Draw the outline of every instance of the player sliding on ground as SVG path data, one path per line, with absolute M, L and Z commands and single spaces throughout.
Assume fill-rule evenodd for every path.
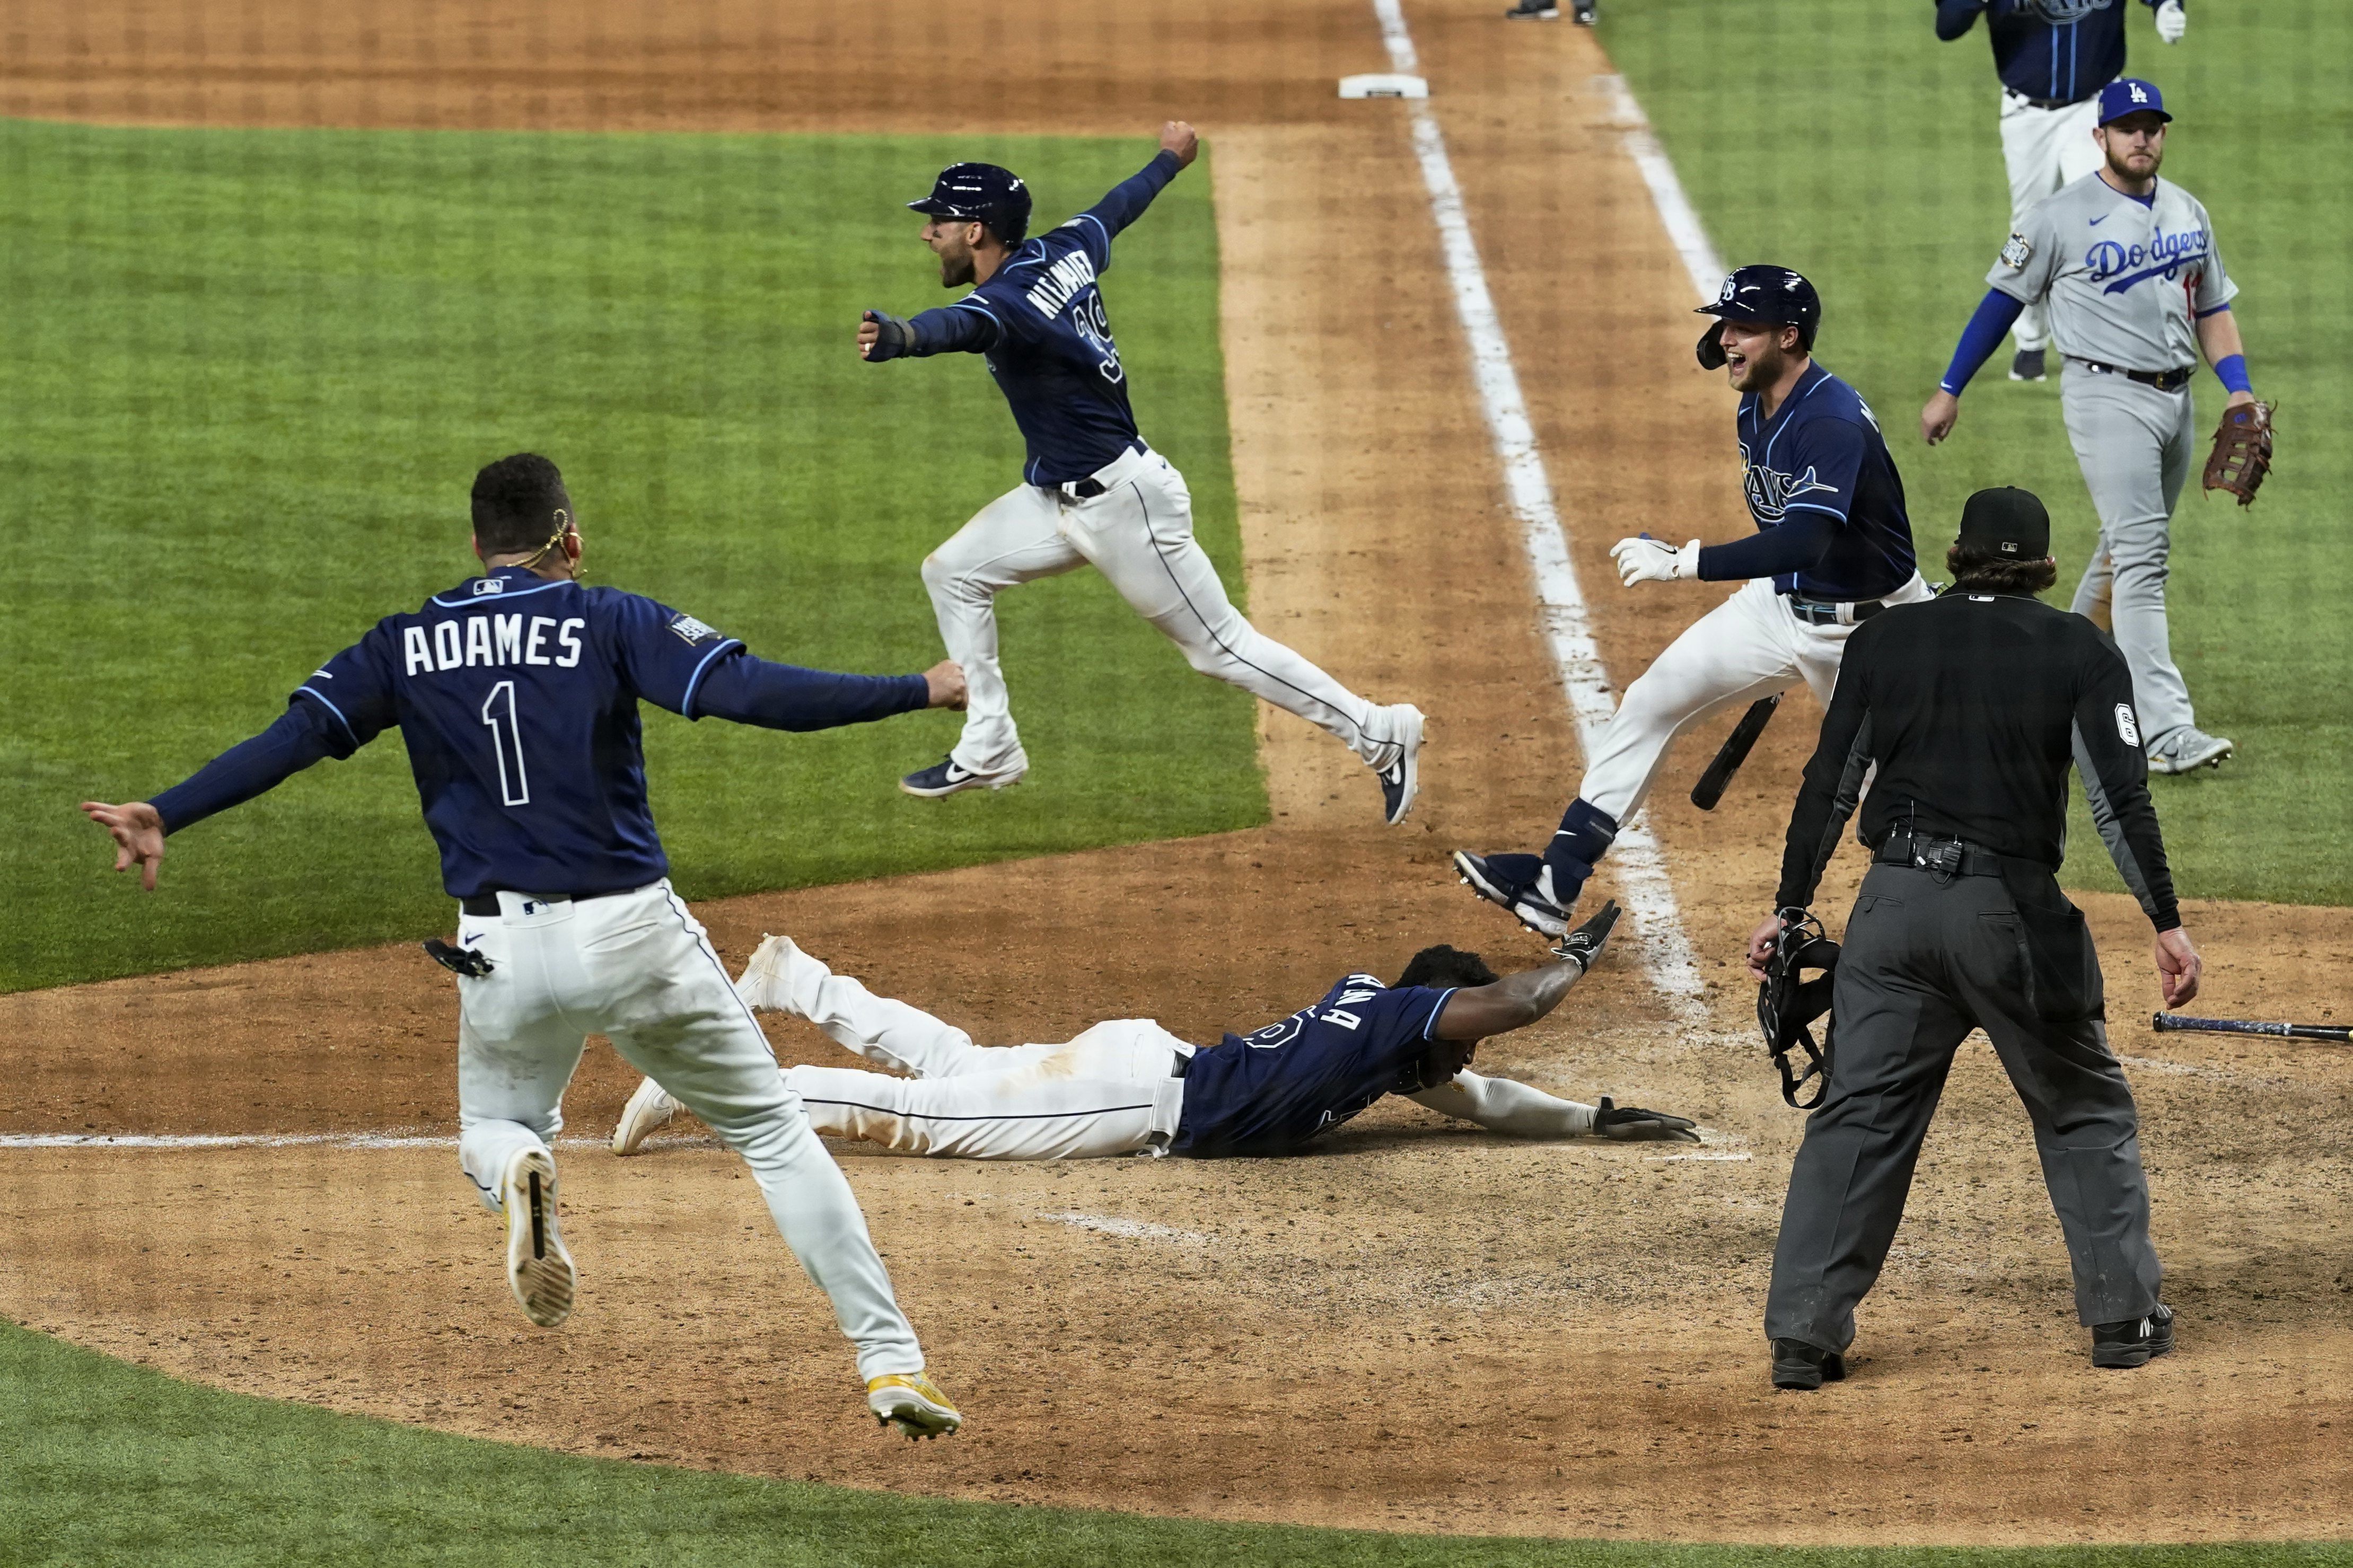
M 952 662 L 896 678 L 835 674 L 764 661 L 703 622 L 637 595 L 578 583 L 583 542 L 562 476 L 545 458 L 520 453 L 483 468 L 471 489 L 472 544 L 483 573 L 377 625 L 302 681 L 277 722 L 149 802 L 82 804 L 118 844 L 117 870 L 138 865 L 151 891 L 170 835 L 260 795 L 328 756 L 346 760 L 388 729 L 399 729 L 459 921 L 458 945 L 427 944 L 458 976 L 459 1161 L 484 1206 L 505 1218 L 509 1284 L 533 1322 L 556 1328 L 573 1310 L 576 1274 L 561 1236 L 554 1152 L 563 1095 L 592 1030 L 682 1098 L 750 1165 L 776 1223 L 855 1343 L 872 1412 L 913 1436 L 955 1432 L 962 1417 L 933 1382 L 851 1191 L 779 1076 L 761 1029 L 733 989 L 703 929 L 671 889 L 647 795 L 638 704 L 775 729 L 807 731 L 962 702 L 963 679 Z
M 1038 1160 L 1136 1155 L 1261 1156 L 1293 1153 L 1391 1093 L 1511 1136 L 1545 1140 L 1593 1134 L 1618 1140 L 1699 1142 L 1692 1121 L 1602 1100 L 1591 1107 L 1467 1070 L 1481 1039 L 1534 1025 L 1559 1005 L 1603 948 L 1619 914 L 1614 902 L 1562 941 L 1555 963 L 1500 980 L 1477 955 L 1438 945 L 1416 954 L 1394 985 L 1365 973 L 1344 977 L 1316 1004 L 1251 1034 L 1198 1047 L 1145 1018 L 1104 1021 L 1065 1043 L 980 1047 L 964 1030 L 834 973 L 785 938 L 770 936 L 754 953 L 737 986 L 748 1005 L 809 1019 L 839 1044 L 891 1072 L 795 1066 L 782 1073 L 820 1133 L 881 1143 L 899 1152 L 984 1159 Z M 677 1102 L 650 1079 L 629 1100 L 613 1140 L 616 1152 L 628 1155 L 676 1111 Z
M 939 258 L 943 287 L 974 287 L 952 304 L 903 321 L 870 310 L 858 329 L 859 353 L 870 363 L 951 353 L 982 353 L 1029 448 L 1022 484 L 989 503 L 922 563 L 944 647 L 965 670 L 971 692 L 962 735 L 947 758 L 902 778 L 902 790 L 925 799 L 1019 783 L 1029 765 L 1013 719 L 998 653 L 994 596 L 1023 583 L 1094 564 L 1136 613 L 1179 647 L 1191 666 L 1316 724 L 1354 751 L 1377 775 L 1388 824 L 1400 822 L 1415 801 L 1424 716 L 1412 705 L 1375 705 L 1250 625 L 1231 604 L 1210 559 L 1194 538 L 1189 493 L 1178 470 L 1142 440 L 1129 403 L 1128 382 L 1096 279 L 1111 264 L 1113 241 L 1196 156 L 1198 139 L 1190 125 L 1168 122 L 1154 160 L 1086 211 L 1044 235 L 1027 238 L 1032 199 L 1023 181 L 995 164 L 959 163 L 942 172 L 930 196 L 907 205 L 926 216 L 921 237 Z

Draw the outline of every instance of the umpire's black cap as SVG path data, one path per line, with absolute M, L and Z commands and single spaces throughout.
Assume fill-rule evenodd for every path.
M 2004 487 L 1980 489 L 1970 496 L 1964 506 L 1957 542 L 1964 549 L 2020 561 L 2041 561 L 2050 554 L 2050 521 L 2046 508 L 2035 494 L 2021 489 Z
M 1801 350 L 1810 352 L 1823 313 L 1819 295 L 1809 280 L 1793 269 L 1768 264 L 1752 264 L 1739 268 L 1726 278 L 1715 300 L 1698 308 L 1697 313 L 1740 321 L 1798 327 Z M 1726 362 L 1713 323 L 1699 342 L 1696 352 L 1702 369 L 1720 369 Z
M 1026 237 L 1032 206 L 1030 192 L 1019 178 L 1000 166 L 978 163 L 960 163 L 948 166 L 938 176 L 929 196 L 906 205 L 913 210 L 928 215 L 985 223 L 1004 246 L 1018 246 Z

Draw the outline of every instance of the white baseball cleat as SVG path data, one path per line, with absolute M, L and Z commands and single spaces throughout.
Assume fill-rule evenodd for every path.
M 1390 765 L 1378 771 L 1377 776 L 1383 791 L 1387 823 L 1392 826 L 1401 822 L 1409 812 L 1418 795 L 1418 759 L 1424 739 L 1425 715 L 1414 705 L 1400 704 L 1387 710 L 1397 717 L 1398 754 Z
M 953 1434 L 962 1426 L 962 1415 L 927 1374 L 920 1371 L 910 1374 L 886 1374 L 871 1379 L 868 1384 L 869 1405 L 880 1424 L 894 1426 L 912 1439 Z
M 680 1108 L 679 1102 L 661 1089 L 655 1079 L 644 1079 L 625 1107 L 610 1142 L 614 1154 L 625 1157 L 636 1153 L 652 1132 L 670 1121 Z
M 520 1150 L 510 1161 L 500 1188 L 508 1237 L 507 1273 L 513 1294 L 533 1322 L 552 1329 L 564 1323 L 573 1307 L 576 1285 L 575 1268 L 563 1243 L 558 1221 L 554 1165 L 551 1153 L 542 1146 Z
M 2183 725 L 2151 744 L 2147 753 L 2149 773 L 2160 774 L 2185 774 L 2203 766 L 2217 767 L 2234 752 L 2233 742 Z
M 734 985 L 744 1004 L 757 1011 L 778 1011 L 797 1016 L 807 1016 L 792 998 L 792 973 L 796 963 L 818 966 L 789 937 L 768 934 L 754 952 Z

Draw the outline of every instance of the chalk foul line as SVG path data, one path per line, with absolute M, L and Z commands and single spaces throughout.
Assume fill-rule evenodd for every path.
M 1593 636 L 1553 493 L 1439 122 L 1428 100 L 1409 100 L 1412 144 L 1425 181 L 1457 310 L 1470 346 L 1472 374 L 1535 579 L 1543 631 L 1588 757 L 1615 710 L 1615 700 Z M 1657 838 L 1639 817 L 1620 829 L 1610 856 L 1620 897 L 1634 918 L 1636 942 L 1651 981 L 1683 1024 L 1709 1024 L 1701 977 Z M 1418 58 L 1398 0 L 1371 0 L 1394 70 L 1409 74 L 1418 69 Z

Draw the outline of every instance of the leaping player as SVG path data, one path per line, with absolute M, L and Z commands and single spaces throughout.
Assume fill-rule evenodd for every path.
M 1439 945 L 1417 953 L 1394 985 L 1365 973 L 1344 977 L 1313 1005 L 1250 1034 L 1197 1047 L 1146 1018 L 1102 1022 L 1066 1043 L 980 1047 L 965 1031 L 904 1003 L 879 996 L 777 936 L 763 942 L 737 985 L 747 1004 L 809 1019 L 836 1041 L 889 1072 L 794 1066 L 782 1075 L 823 1134 L 878 1142 L 902 1153 L 986 1159 L 1029 1160 L 1169 1154 L 1204 1157 L 1292 1154 L 1391 1093 L 1511 1136 L 1542 1140 L 1591 1135 L 1624 1141 L 1699 1142 L 1690 1120 L 1602 1101 L 1591 1107 L 1467 1070 L 1481 1039 L 1532 1025 L 1556 1007 L 1601 952 L 1619 914 L 1612 903 L 1558 944 L 1555 963 L 1501 980 L 1474 954 Z M 613 1140 L 617 1153 L 633 1154 L 678 1104 L 649 1079 L 629 1100 Z
M 1611 552 L 1626 586 L 1647 581 L 1746 581 L 1742 588 L 1687 628 L 1630 686 L 1592 751 L 1578 793 L 1542 855 L 1455 853 L 1455 868 L 1472 889 L 1546 937 L 1561 936 L 1585 881 L 1651 790 L 1672 740 L 1698 721 L 1730 706 L 1781 692 L 1801 679 L 1826 707 L 1845 642 L 1855 626 L 1886 607 L 1931 596 L 1916 568 L 1901 480 L 1874 417 L 1857 392 L 1810 358 L 1822 311 L 1817 291 L 1800 274 L 1774 265 L 1740 267 L 1700 313 L 1716 318 L 1696 345 L 1702 368 L 1723 368 L 1741 398 L 1736 419 L 1746 503 L 1757 532 L 1730 544 L 1678 546 L 1645 535 L 1620 540 Z
M 1024 482 L 986 507 L 925 560 L 922 569 L 944 646 L 965 671 L 970 697 L 961 737 L 946 758 L 900 781 L 906 793 L 927 798 L 1018 784 L 1029 771 L 999 661 L 993 597 L 1006 588 L 1093 563 L 1135 611 L 1181 648 L 1191 666 L 1314 723 L 1350 747 L 1379 777 L 1388 823 L 1401 822 L 1415 800 L 1424 716 L 1412 705 L 1377 705 L 1354 693 L 1305 658 L 1255 629 L 1230 604 L 1213 563 L 1194 538 L 1188 490 L 1178 470 L 1141 439 L 1096 278 L 1110 266 L 1112 241 L 1197 154 L 1198 138 L 1189 124 L 1168 122 L 1155 159 L 1087 210 L 1039 237 L 1027 237 L 1032 198 L 1022 180 L 997 165 L 965 163 L 944 169 L 929 196 L 907 205 L 926 216 L 921 237 L 939 258 L 943 287 L 973 289 L 953 304 L 903 321 L 869 310 L 857 331 L 860 356 L 871 362 L 956 352 L 982 353 L 1027 442 Z

